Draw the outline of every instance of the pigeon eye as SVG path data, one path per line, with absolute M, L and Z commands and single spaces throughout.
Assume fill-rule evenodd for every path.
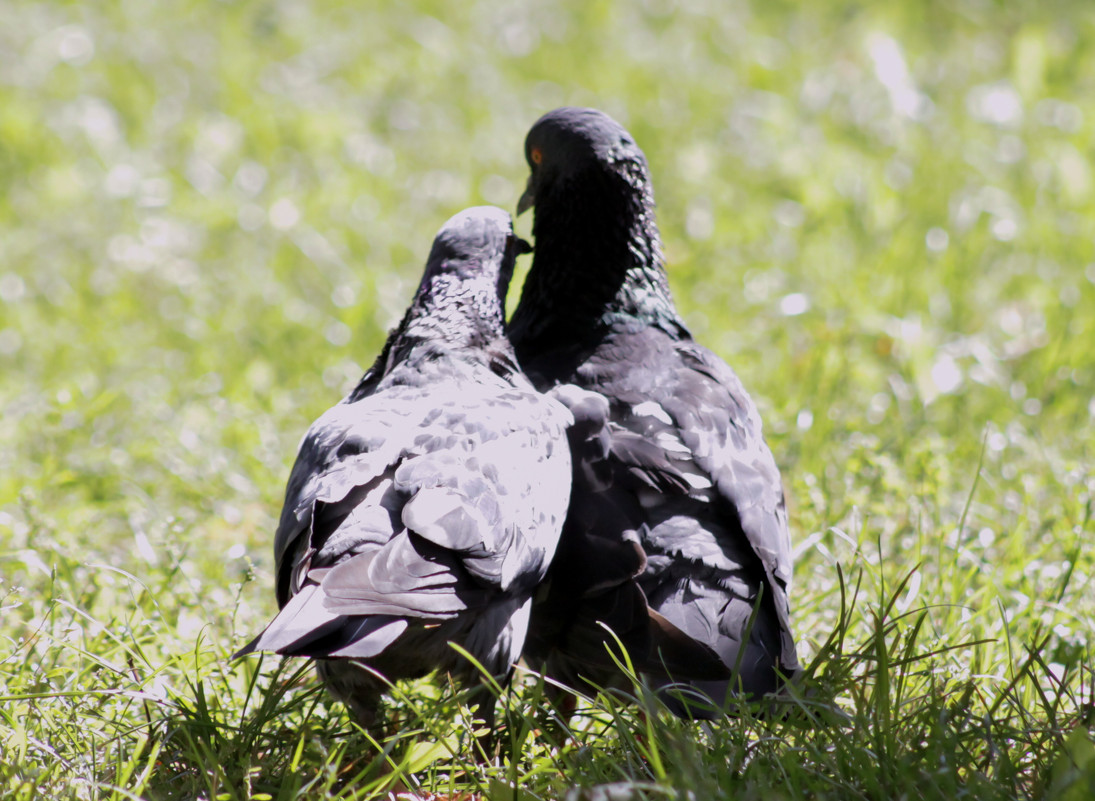
M 530 155 L 531 160 L 535 165 L 539 165 L 542 161 L 542 151 L 538 148 L 532 148 Z

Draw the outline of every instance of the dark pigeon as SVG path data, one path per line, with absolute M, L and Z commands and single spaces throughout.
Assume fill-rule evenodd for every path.
M 235 656 L 261 650 L 316 659 L 319 675 L 366 727 L 374 724 L 379 697 L 386 685 L 371 670 L 393 681 L 446 670 L 461 684 L 472 684 L 479 674 L 449 643 L 460 644 L 494 676 L 507 679 L 524 643 L 533 591 L 544 577 L 555 550 L 568 502 L 571 466 L 564 433 L 573 418 L 561 404 L 538 393 L 520 371 L 504 331 L 504 299 L 521 241 L 514 236 L 509 215 L 498 208 L 482 207 L 466 210 L 449 220 L 437 235 L 415 298 L 377 360 L 350 395 L 318 419 L 305 435 L 289 480 L 275 544 L 278 614 L 268 628 Z M 490 719 L 493 704 L 479 710 Z
M 780 475 L 762 434 L 758 412 L 733 371 L 717 355 L 695 343 L 673 305 L 666 276 L 646 157 L 626 130 L 607 115 L 593 109 L 561 108 L 542 116 L 526 137 L 526 157 L 532 173 L 518 211 L 534 206 L 535 256 L 508 331 L 523 369 L 542 391 L 561 383 L 579 386 L 587 394 L 569 405 L 577 420 L 570 436 L 575 469 L 571 504 L 543 602 L 534 606 L 524 659 L 567 686 L 621 687 L 623 677 L 606 657 L 603 621 L 630 648 L 636 664 L 679 716 L 708 717 L 733 709 L 737 699 L 754 699 L 775 691 L 799 668 L 789 617 L 791 551 Z M 689 639 L 716 655 L 721 671 L 686 648 Z

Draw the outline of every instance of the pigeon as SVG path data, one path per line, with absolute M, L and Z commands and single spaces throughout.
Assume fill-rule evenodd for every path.
M 346 398 L 322 415 L 305 434 L 289 479 L 275 542 L 277 615 L 262 633 L 234 656 L 261 650 L 316 659 L 319 677 L 367 730 L 377 723 L 380 697 L 388 682 L 443 671 L 475 693 L 481 673 L 449 643 L 458 644 L 493 676 L 507 681 L 525 641 L 533 592 L 544 578 L 558 542 L 569 499 L 571 467 L 566 431 L 573 418 L 563 404 L 539 393 L 521 372 L 504 332 L 504 300 L 518 252 L 529 246 L 514 235 L 509 214 L 491 206 L 463 210 L 444 224 L 434 241 L 420 286 L 401 323 L 391 332 L 378 359 Z M 493 720 L 493 703 L 479 704 L 483 718 Z
M 677 716 L 705 719 L 733 713 L 740 704 L 778 691 L 800 669 L 790 623 L 791 546 L 780 474 L 763 436 L 758 411 L 733 370 L 718 356 L 695 342 L 672 301 L 655 217 L 652 184 L 646 157 L 626 129 L 598 109 L 565 107 L 547 113 L 530 128 L 524 148 L 531 173 L 517 213 L 534 206 L 534 257 L 507 331 L 521 366 L 540 391 L 571 384 L 586 394 L 569 406 L 576 419 L 569 438 L 574 463 L 571 502 L 555 559 L 533 613 L 523 659 L 555 681 L 575 689 L 629 687 L 605 648 L 617 639 L 631 650 L 635 666 Z M 681 650 L 689 640 L 704 646 L 705 655 Z

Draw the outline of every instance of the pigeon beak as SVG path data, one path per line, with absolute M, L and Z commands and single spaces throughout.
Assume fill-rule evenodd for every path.
M 524 192 L 520 198 L 517 208 L 517 212 L 518 216 L 522 214 L 535 204 L 535 197 L 534 176 L 530 175 L 528 183 Z

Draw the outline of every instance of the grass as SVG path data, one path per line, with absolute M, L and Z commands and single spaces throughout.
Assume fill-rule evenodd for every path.
M 69 799 L 469 797 L 547 799 L 672 798 L 1087 798 L 1095 793 L 1095 550 L 1090 548 L 1095 482 L 1095 187 L 1089 155 L 1095 128 L 1095 13 L 1084 3 L 919 2 L 906 4 L 661 2 L 375 4 L 107 0 L 94 3 L 0 3 L 0 507 L 0 797 Z M 523 679 L 512 697 L 502 759 L 484 765 L 459 700 L 430 682 L 396 688 L 390 740 L 371 743 L 295 664 L 227 657 L 273 613 L 271 541 L 289 463 L 302 430 L 358 378 L 407 304 L 436 227 L 458 208 L 485 201 L 513 209 L 524 179 L 522 136 L 543 110 L 565 103 L 597 105 L 624 120 L 650 156 L 676 297 L 698 338 L 732 363 L 758 402 L 788 489 L 797 552 L 793 610 L 808 677 L 782 714 L 697 725 L 601 697 L 583 707 L 565 744 L 551 740 L 535 681 Z

